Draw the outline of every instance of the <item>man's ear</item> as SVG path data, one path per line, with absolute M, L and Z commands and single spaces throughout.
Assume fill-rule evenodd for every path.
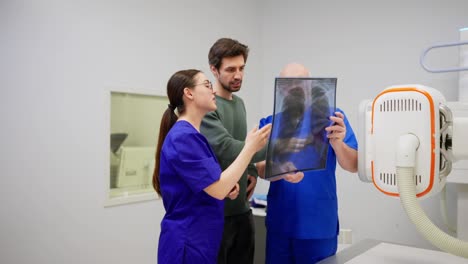
M 215 77 L 218 78 L 219 78 L 219 72 L 214 65 L 210 65 L 210 70 Z

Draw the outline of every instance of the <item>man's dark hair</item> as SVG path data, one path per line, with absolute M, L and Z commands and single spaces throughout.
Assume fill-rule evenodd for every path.
M 248 46 L 241 43 L 236 40 L 228 38 L 221 38 L 216 41 L 210 49 L 208 56 L 209 61 L 209 65 L 213 65 L 217 69 L 219 70 L 223 58 L 228 57 L 235 57 L 241 55 L 244 57 L 244 60 L 246 63 L 249 51 Z

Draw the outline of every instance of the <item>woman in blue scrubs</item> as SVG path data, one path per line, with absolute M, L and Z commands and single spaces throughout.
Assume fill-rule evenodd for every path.
M 253 155 L 266 144 L 272 126 L 259 129 L 255 128 L 247 135 L 245 146 L 235 161 L 223 172 L 206 138 L 199 132 L 201 121 L 206 113 L 216 110 L 215 94 L 211 83 L 201 71 L 192 69 L 176 72 L 169 80 L 167 86 L 167 93 L 170 103 L 161 120 L 156 156 L 156 163 L 153 179 L 153 185 L 156 191 L 162 198 L 166 213 L 162 221 L 158 252 L 158 263 L 216 263 L 219 248 L 224 225 L 224 213 L 223 200 L 227 195 L 232 199 L 236 197 L 238 193 L 237 183 L 250 161 Z M 178 115 L 174 114 L 177 108 Z

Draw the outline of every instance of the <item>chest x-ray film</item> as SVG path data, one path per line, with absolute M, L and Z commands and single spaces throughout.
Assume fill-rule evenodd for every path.
M 272 130 L 267 152 L 265 177 L 268 179 L 299 171 L 318 170 L 325 169 L 329 147 L 326 129 L 331 123 L 329 117 L 335 113 L 336 78 L 276 78 L 275 83 L 275 93 L 274 112 L 272 122 Z

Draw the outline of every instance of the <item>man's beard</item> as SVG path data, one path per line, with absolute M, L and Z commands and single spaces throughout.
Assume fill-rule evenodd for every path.
M 223 84 L 225 83 L 220 82 L 221 85 L 223 89 L 227 91 L 232 93 L 237 92 L 240 90 L 242 84 L 242 80 L 240 83 L 241 85 L 237 88 L 232 88 L 228 85 Z

